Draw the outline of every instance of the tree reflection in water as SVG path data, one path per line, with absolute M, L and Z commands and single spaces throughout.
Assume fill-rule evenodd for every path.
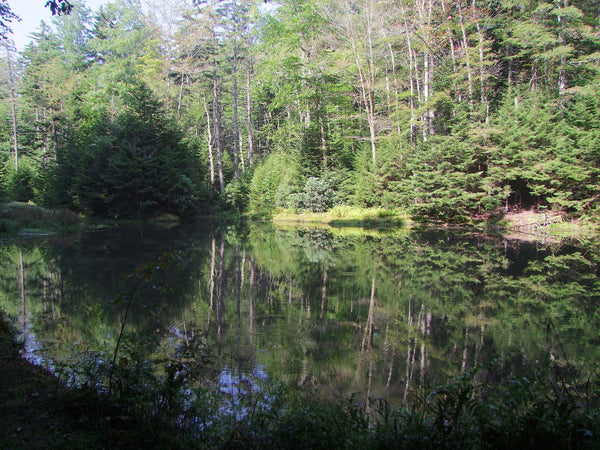
M 50 365 L 66 366 L 78 352 L 109 354 L 115 347 L 125 310 L 114 301 L 123 290 L 129 273 L 166 251 L 181 251 L 183 256 L 177 267 L 164 267 L 165 289 L 141 285 L 130 311 L 121 352 L 128 360 L 173 359 L 202 361 L 201 381 L 233 389 L 232 400 L 265 378 L 335 392 L 382 396 L 396 402 L 407 401 L 422 389 L 496 359 L 502 360 L 497 382 L 532 369 L 542 360 L 568 358 L 581 372 L 599 357 L 596 343 L 599 251 L 597 243 L 538 244 L 447 230 L 405 230 L 383 233 L 328 229 L 279 229 L 262 224 L 239 229 L 145 228 L 85 234 L 70 241 L 43 239 L 16 241 L 1 247 L 4 254 L 0 283 L 0 306 L 27 326 L 39 344 L 38 358 Z M 550 334 L 547 327 L 549 319 L 556 327 Z

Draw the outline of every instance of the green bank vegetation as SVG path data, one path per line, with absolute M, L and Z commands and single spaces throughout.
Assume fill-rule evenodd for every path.
M 364 208 L 345 206 L 336 206 L 324 212 L 298 212 L 292 209 L 278 211 L 272 215 L 272 220 L 276 223 L 317 224 L 328 224 L 333 227 L 341 228 L 348 227 L 373 228 L 392 228 L 404 226 L 411 222 L 409 217 L 406 213 L 395 210 L 379 208 Z
M 32 235 L 43 235 L 76 231 L 84 228 L 84 221 L 79 215 L 67 209 L 57 210 L 49 210 L 39 206 L 15 202 L 9 203 L 0 203 L 0 232 L 9 234 Z
M 600 45 L 597 3 L 586 1 L 515 0 L 447 2 L 443 0 L 355 3 L 344 0 L 308 0 L 270 3 L 241 1 L 159 3 L 145 10 L 139 1 L 118 0 L 93 11 L 80 2 L 71 12 L 39 25 L 26 49 L 17 52 L 9 39 L 2 41 L 0 107 L 0 200 L 29 202 L 92 216 L 134 218 L 170 214 L 185 218 L 222 211 L 270 216 L 279 209 L 323 213 L 337 206 L 403 211 L 413 219 L 458 224 L 477 222 L 520 210 L 559 212 L 567 223 L 581 218 L 597 221 L 599 193 L 600 103 Z

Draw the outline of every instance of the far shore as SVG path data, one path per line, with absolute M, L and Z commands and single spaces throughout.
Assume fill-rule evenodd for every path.
M 289 209 L 279 210 L 267 218 L 279 226 L 292 226 L 296 225 L 342 229 L 360 229 L 374 231 L 387 231 L 427 226 L 464 229 L 468 228 L 503 236 L 507 238 L 527 241 L 558 242 L 567 239 L 595 239 L 598 235 L 598 223 L 584 218 L 574 219 L 556 211 L 532 210 L 524 210 L 495 216 L 465 224 L 450 224 L 420 220 L 399 209 L 365 208 L 346 206 L 339 206 L 324 212 L 300 212 Z M 68 210 L 51 210 L 31 204 L 14 202 L 0 204 L 0 234 L 23 236 L 44 236 L 75 232 L 90 228 L 99 229 L 110 227 L 108 222 L 88 219 Z M 151 221 L 158 224 L 170 224 L 179 223 L 179 218 L 161 216 Z
M 553 242 L 565 239 L 588 239 L 598 237 L 598 224 L 588 220 L 580 219 L 570 219 L 558 212 L 549 211 L 524 210 L 517 212 L 511 212 L 490 220 L 458 225 L 452 224 L 436 223 L 432 225 L 444 227 L 472 227 L 479 230 L 484 230 L 502 234 L 505 238 L 531 241 L 540 241 Z M 289 210 L 278 211 L 271 218 L 272 222 L 279 225 L 292 225 L 296 224 L 318 226 L 327 226 L 335 228 L 355 228 L 378 229 L 409 228 L 431 224 L 427 222 L 422 222 L 400 212 L 376 208 L 364 209 L 343 207 L 324 212 L 296 212 Z

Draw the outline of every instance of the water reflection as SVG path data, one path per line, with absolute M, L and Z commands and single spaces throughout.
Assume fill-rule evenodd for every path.
M 501 376 L 519 374 L 550 358 L 568 360 L 582 370 L 598 359 L 597 335 L 599 287 L 597 242 L 543 245 L 504 240 L 479 234 L 421 230 L 372 235 L 320 229 L 280 229 L 256 225 L 242 229 L 185 227 L 169 229 L 148 228 L 92 233 L 67 241 L 53 239 L 16 241 L 2 245 L 3 261 L 0 276 L 0 306 L 16 318 L 37 345 L 39 360 L 63 367 L 82 353 L 109 360 L 119 341 L 119 356 L 127 360 L 173 359 L 202 368 L 202 379 L 228 392 L 235 406 L 243 396 L 258 392 L 258 383 L 266 378 L 336 392 L 382 395 L 394 401 L 406 401 L 422 388 L 496 359 L 502 359 Z M 162 255 L 175 252 L 182 257 L 168 264 Z M 123 299 L 132 294 L 129 309 Z M 139 282 L 132 288 L 132 273 Z

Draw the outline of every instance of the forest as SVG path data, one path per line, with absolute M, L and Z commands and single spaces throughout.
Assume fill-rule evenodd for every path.
M 27 202 L 97 217 L 145 217 L 170 214 L 185 218 L 222 211 L 268 215 L 279 209 L 321 212 L 340 205 L 401 210 L 418 219 L 464 224 L 521 209 L 552 210 L 573 218 L 599 218 L 600 185 L 600 4 L 590 0 L 286 0 L 271 3 L 248 0 L 182 0 L 143 7 L 140 0 L 119 0 L 91 11 L 83 2 L 47 23 L 42 22 L 23 51 L 17 51 L 9 36 L 1 41 L 0 68 L 0 200 Z

